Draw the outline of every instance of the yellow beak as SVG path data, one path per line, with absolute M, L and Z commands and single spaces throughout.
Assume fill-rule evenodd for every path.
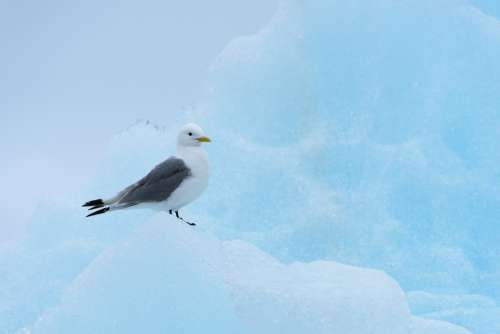
M 209 142 L 207 143 L 211 142 L 210 138 L 209 138 L 205 136 L 201 136 L 203 137 L 199 137 L 195 139 L 199 142 Z

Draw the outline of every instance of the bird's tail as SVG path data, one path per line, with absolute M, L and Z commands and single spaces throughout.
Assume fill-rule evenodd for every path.
M 89 201 L 84 204 L 83 203 L 83 207 L 89 207 L 88 211 L 96 210 L 87 215 L 86 217 L 89 217 L 105 213 L 110 210 L 110 208 L 106 206 L 105 200 L 101 199 L 97 199 L 95 200 Z
M 87 215 L 86 217 L 89 217 L 101 214 L 103 214 L 109 211 L 110 209 L 110 207 L 104 207 L 104 208 L 97 210 Z M 91 209 L 93 208 L 89 209 L 89 210 L 93 210 Z
M 108 200 L 98 199 L 87 202 L 82 207 L 89 207 L 88 209 L 89 211 L 96 210 L 87 215 L 86 217 L 89 217 L 105 213 L 111 210 L 115 210 L 124 209 L 136 205 L 135 203 L 131 203 L 119 204 L 115 203 L 118 196 Z
M 127 188 L 113 197 L 108 199 L 98 199 L 86 202 L 86 203 L 81 206 L 86 207 L 92 207 L 90 210 L 95 209 L 100 207 L 109 206 L 118 202 L 124 195 L 128 189 L 129 188 Z
M 92 210 L 106 206 L 105 205 L 105 203 L 103 199 L 97 199 L 95 200 L 89 201 L 82 205 L 82 207 L 90 207 L 89 210 Z

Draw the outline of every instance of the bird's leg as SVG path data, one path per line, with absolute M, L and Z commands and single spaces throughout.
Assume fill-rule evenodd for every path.
M 187 224 L 191 226 L 195 226 L 197 224 L 189 222 L 185 220 L 181 217 L 179 215 L 178 211 L 175 211 L 176 217 L 181 220 Z
M 172 210 L 170 210 L 172 209 L 168 210 L 169 214 L 172 215 Z

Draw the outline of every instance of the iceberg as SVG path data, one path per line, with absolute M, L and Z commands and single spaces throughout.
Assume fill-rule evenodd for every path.
M 21 240 L 0 244 L 0 333 L 111 332 L 166 331 L 193 333 L 218 331 L 236 333 L 287 331 L 291 333 L 497 333 L 499 327 L 500 229 L 499 118 L 500 102 L 500 21 L 463 0 L 421 1 L 366 0 L 309 2 L 284 0 L 272 21 L 260 33 L 234 40 L 213 64 L 205 98 L 182 116 L 201 124 L 215 142 L 208 148 L 214 174 L 206 194 L 182 213 L 199 224 L 194 231 L 164 215 L 145 211 L 119 212 L 90 221 L 82 218 L 80 203 L 96 194 L 109 194 L 141 176 L 174 149 L 172 138 L 180 124 L 178 120 L 161 127 L 143 120 L 113 138 L 92 185 L 62 202 L 48 199 L 40 204 Z
M 223 222 L 231 222 L 230 226 L 218 226 L 221 232 L 233 237 L 242 237 L 284 261 L 327 259 L 384 270 L 397 280 L 406 291 L 422 290 L 440 294 L 477 294 L 499 300 L 500 209 L 499 166 L 500 87 L 500 20 L 482 12 L 467 1 L 377 1 L 355 0 L 348 3 L 333 1 L 285 1 L 271 23 L 258 34 L 237 39 L 226 48 L 212 68 L 209 94 L 195 115 L 212 131 L 219 144 L 213 147 L 218 164 L 209 197 L 232 206 L 207 204 L 201 209 L 210 210 Z
M 45 310 L 31 326 L 23 328 L 23 333 L 86 333 L 90 332 L 111 333 L 161 332 L 186 333 L 214 332 L 231 333 L 273 333 L 279 330 L 291 333 L 388 333 L 441 333 L 460 334 L 469 332 L 456 326 L 412 317 L 409 311 L 405 295 L 397 283 L 385 274 L 375 270 L 358 268 L 327 261 L 285 264 L 244 241 L 221 241 L 211 233 L 187 228 L 166 214 L 159 213 L 139 227 L 128 237 L 112 245 L 96 257 L 72 281 L 62 295 L 59 302 Z
M 204 214 L 190 208 L 185 211 L 200 224 L 195 228 L 189 228 L 167 214 L 136 210 L 107 215 L 91 220 L 84 218 L 79 207 L 80 201 L 73 199 L 70 203 L 48 202 L 40 205 L 23 239 L 4 247 L 0 253 L 0 275 L 3 279 L 0 288 L 0 333 L 133 332 L 138 331 L 192 333 L 219 331 L 225 333 L 272 333 L 282 329 L 292 333 L 388 333 L 406 333 L 411 334 L 446 333 L 455 334 L 470 333 L 464 328 L 440 321 L 421 318 L 411 312 L 404 292 L 396 281 L 381 271 L 348 265 L 329 260 L 283 262 L 246 240 L 230 238 L 222 231 L 229 228 L 217 216 Z M 138 174 L 164 151 L 170 131 L 147 122 L 140 122 L 114 138 L 100 169 L 101 175 L 89 192 L 103 191 L 103 184 L 111 183 L 104 188 L 111 189 L 127 181 L 123 174 Z M 135 167 L 130 160 L 132 155 L 140 162 Z M 126 173 L 112 173 L 128 166 Z M 242 231 L 242 236 L 249 238 L 248 232 Z M 88 198 L 87 194 L 74 197 Z
M 494 299 L 480 295 L 471 295 L 469 294 L 457 295 L 435 294 L 422 291 L 410 291 L 407 295 L 410 308 L 414 314 L 427 318 L 442 319 L 460 325 L 469 329 L 474 333 L 493 334 L 500 332 L 500 324 L 497 319 L 500 319 L 500 308 Z

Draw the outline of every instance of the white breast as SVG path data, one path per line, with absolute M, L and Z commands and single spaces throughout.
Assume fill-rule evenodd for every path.
M 208 159 L 206 152 L 200 147 L 186 147 L 178 150 L 177 157 L 183 159 L 187 166 L 191 172 L 189 177 L 183 181 L 179 187 L 173 192 L 164 204 L 164 208 L 167 210 L 177 210 L 198 198 L 207 187 L 210 173 Z

